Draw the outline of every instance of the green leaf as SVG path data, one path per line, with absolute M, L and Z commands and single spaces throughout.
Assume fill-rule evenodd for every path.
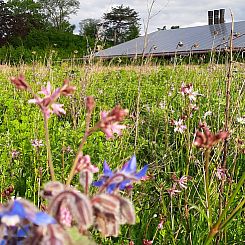
M 73 245 L 96 245 L 96 244 L 93 240 L 89 239 L 89 237 L 81 235 L 76 227 L 72 227 L 72 228 L 67 229 L 67 231 L 69 235 L 72 239 L 73 243 Z

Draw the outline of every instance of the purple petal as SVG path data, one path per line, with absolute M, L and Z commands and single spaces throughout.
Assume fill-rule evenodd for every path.
M 26 237 L 30 229 L 30 227 L 31 226 L 28 225 L 24 226 L 19 229 L 18 229 L 17 233 L 17 237 Z
M 112 193 L 115 189 L 117 186 L 117 184 L 115 183 L 110 184 L 107 188 L 107 192 L 109 193 Z
M 134 175 L 136 178 L 140 179 L 145 176 L 148 169 L 148 165 L 145 165 L 139 172 Z
M 21 218 L 26 218 L 26 213 L 23 206 L 20 202 L 16 201 L 14 201 L 13 205 L 10 211 L 5 214 L 10 215 L 17 215 Z
M 128 184 L 132 181 L 128 180 L 123 180 L 125 181 L 121 182 L 120 186 L 119 184 L 119 189 L 122 190 L 124 190 L 127 185 L 128 187 Z
M 132 174 L 136 172 L 136 157 L 134 154 L 132 157 L 128 162 L 126 166 L 126 167 L 123 168 L 123 172 L 127 173 L 128 174 Z
M 30 221 L 35 224 L 38 225 L 42 225 L 55 224 L 57 223 L 55 219 L 51 216 L 43 212 L 37 212 L 33 220 L 32 218 Z
M 96 187 L 101 187 L 104 183 L 104 181 L 102 180 L 97 180 L 99 181 L 95 181 L 91 184 Z
M 103 166 L 103 170 L 104 176 L 105 176 L 109 177 L 113 175 L 113 173 L 108 165 L 106 161 L 104 161 Z

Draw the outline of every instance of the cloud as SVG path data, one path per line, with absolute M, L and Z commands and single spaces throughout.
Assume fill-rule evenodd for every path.
M 156 0 L 153 6 L 151 18 L 150 17 L 148 32 L 152 32 L 166 25 L 168 29 L 174 25 L 178 25 L 181 27 L 193 26 L 198 25 L 203 25 L 207 24 L 207 11 L 215 9 L 225 8 L 226 10 L 225 18 L 227 23 L 231 20 L 229 8 L 231 9 L 234 15 L 236 21 L 244 20 L 245 5 L 243 0 L 238 0 L 234 1 L 228 0 L 179 0 Z M 80 0 L 80 9 L 76 15 L 71 16 L 70 23 L 77 25 L 76 32 L 78 32 L 78 24 L 81 19 L 92 18 L 98 19 L 102 18 L 103 14 L 110 11 L 112 6 L 117 6 L 122 4 L 125 6 L 129 6 L 137 11 L 141 19 L 141 33 L 144 34 L 144 27 L 147 22 L 149 7 L 152 1 L 153 0 L 86 0 L 88 1 Z

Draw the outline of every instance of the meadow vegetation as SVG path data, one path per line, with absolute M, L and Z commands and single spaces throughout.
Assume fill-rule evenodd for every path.
M 11 197 L 22 197 L 31 201 L 41 209 L 46 203 L 40 194 L 45 182 L 50 181 L 42 114 L 38 107 L 27 102 L 34 97 L 26 91 L 18 91 L 10 81 L 10 77 L 17 77 L 22 73 L 35 92 L 39 91 L 50 82 L 53 88 L 61 87 L 67 77 L 76 88 L 73 95 L 59 98 L 59 103 L 64 104 L 65 115 L 51 116 L 49 120 L 49 136 L 56 179 L 65 184 L 80 142 L 86 130 L 86 110 L 85 101 L 88 96 L 93 96 L 97 104 L 91 119 L 91 127 L 100 121 L 100 111 L 109 111 L 118 104 L 129 112 L 123 123 L 127 127 L 120 136 L 107 140 L 103 132 L 97 131 L 89 136 L 83 148 L 84 155 L 89 155 L 93 164 L 102 172 L 104 159 L 112 169 L 121 168 L 135 153 L 137 160 L 138 170 L 147 164 L 149 168 L 146 177 L 123 191 L 122 195 L 132 201 L 136 215 L 136 225 L 122 225 L 119 236 L 104 238 L 97 230 L 90 230 L 95 241 L 99 244 L 198 244 L 209 244 L 208 236 L 214 234 L 213 242 L 217 244 L 243 244 L 245 227 L 244 204 L 245 120 L 245 66 L 241 63 L 234 64 L 230 95 L 230 112 L 227 119 L 227 94 L 226 90 L 227 72 L 227 65 L 205 64 L 198 66 L 192 65 L 162 66 L 149 63 L 141 66 L 104 66 L 99 64 L 85 65 L 63 63 L 43 65 L 35 62 L 31 65 L 0 66 L 0 135 L 0 162 L 0 182 L 1 204 Z M 75 176 L 71 184 L 82 191 L 78 184 L 78 176 Z M 98 188 L 91 186 L 89 191 L 94 194 Z M 224 147 L 225 143 L 229 149 L 224 157 Z M 223 215 L 219 226 L 215 226 L 221 215 Z M 221 210 L 227 210 L 224 215 Z

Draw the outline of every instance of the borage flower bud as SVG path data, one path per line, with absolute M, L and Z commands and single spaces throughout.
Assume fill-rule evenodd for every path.
M 26 90 L 27 90 L 28 86 L 29 85 L 25 82 L 25 78 L 22 74 L 20 75 L 18 76 L 20 77 L 11 77 L 10 79 L 13 84 L 14 84 L 17 89 Z

